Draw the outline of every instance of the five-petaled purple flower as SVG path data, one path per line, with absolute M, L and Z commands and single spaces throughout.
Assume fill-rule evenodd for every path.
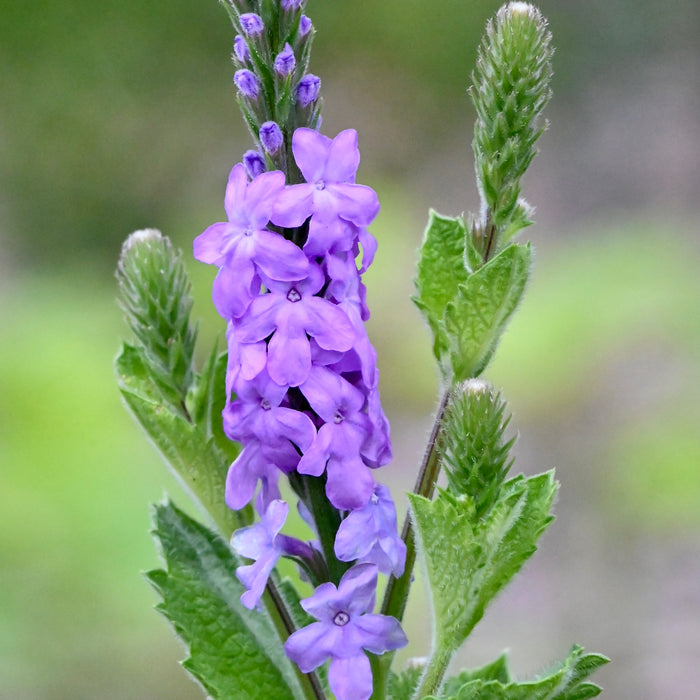
M 285 644 L 285 650 L 289 658 L 297 664 L 302 672 L 309 673 L 329 659 L 328 684 L 338 700 L 367 700 L 372 695 L 372 676 L 369 660 L 364 651 L 380 654 L 400 648 L 407 644 L 407 640 L 396 618 L 371 613 L 374 606 L 377 580 L 377 567 L 370 564 L 361 564 L 353 567 L 344 574 L 337 588 L 333 583 L 322 583 L 311 597 L 301 602 L 303 609 L 319 620 L 292 634 Z

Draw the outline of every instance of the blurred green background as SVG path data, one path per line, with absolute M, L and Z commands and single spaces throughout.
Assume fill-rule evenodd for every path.
M 192 699 L 202 696 L 176 664 L 183 654 L 164 620 L 150 609 L 156 599 L 139 573 L 158 564 L 149 534 L 148 504 L 168 492 L 182 506 L 186 500 L 120 404 L 111 368 L 125 329 L 116 306 L 113 273 L 122 239 L 135 228 L 159 227 L 188 253 L 192 238 L 221 216 L 225 177 L 249 143 L 235 106 L 229 57 L 234 32 L 216 0 L 34 0 L 10 0 L 0 11 L 0 592 L 0 697 L 16 700 L 149 698 Z M 517 468 L 530 473 L 555 466 L 562 485 L 555 522 L 531 563 L 485 618 L 463 652 L 464 663 L 485 663 L 507 646 L 517 674 L 533 674 L 563 655 L 573 640 L 610 655 L 614 662 L 597 676 L 610 698 L 688 700 L 700 684 L 700 437 L 700 288 L 698 244 L 700 161 L 700 6 L 695 0 L 660 3 L 649 0 L 544 0 L 539 6 L 549 19 L 557 49 L 550 129 L 525 184 L 525 195 L 537 208 L 537 225 L 526 232 L 537 249 L 532 285 L 487 375 L 509 397 L 519 435 Z M 482 0 L 344 0 L 309 0 L 308 11 L 318 30 L 311 68 L 323 78 L 325 133 L 355 126 L 360 132 L 361 180 L 377 189 L 384 207 L 373 230 L 381 243 L 375 264 L 366 277 L 373 314 L 369 332 L 379 351 L 383 393 L 394 434 L 396 460 L 383 474 L 398 493 L 413 481 L 438 389 L 426 332 L 409 300 L 415 257 L 430 206 L 450 215 L 477 208 L 470 147 L 473 113 L 465 92 L 481 31 L 499 3 Z M 213 270 L 191 262 L 203 352 L 222 329 L 208 299 Z M 416 590 L 408 624 L 412 655 L 425 655 L 424 601 Z

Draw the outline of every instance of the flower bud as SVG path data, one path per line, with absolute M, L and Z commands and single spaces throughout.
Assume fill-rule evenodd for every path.
M 273 121 L 269 121 L 262 124 L 259 133 L 259 137 L 264 149 L 268 154 L 273 155 L 279 150 L 283 142 L 283 135 L 281 130 L 277 123 Z
M 296 65 L 296 61 L 293 50 L 289 43 L 286 43 L 284 49 L 277 56 L 274 61 L 274 68 L 277 74 L 283 77 L 285 77 L 292 73 Z
M 266 165 L 263 157 L 258 151 L 250 150 L 243 155 L 243 163 L 249 178 L 252 180 L 266 171 Z
M 306 107 L 318 98 L 320 91 L 321 83 L 320 78 L 312 74 L 306 74 L 300 81 L 297 87 L 296 92 L 297 102 L 302 108 Z
M 239 62 L 245 64 L 250 60 L 250 51 L 247 43 L 245 39 L 242 35 L 237 35 L 234 40 L 234 53 Z
M 260 16 L 255 13 L 246 13 L 241 15 L 240 16 L 240 21 L 243 32 L 248 36 L 256 36 L 262 33 L 264 29 L 264 25 Z
M 310 33 L 313 28 L 313 25 L 311 21 L 306 15 L 302 15 L 299 22 L 298 35 L 301 39 Z
M 281 6 L 284 11 L 288 12 L 292 12 L 299 9 L 304 3 L 304 0 L 281 0 Z
M 240 69 L 234 75 L 234 82 L 242 95 L 252 100 L 256 100 L 259 94 L 260 88 L 260 84 L 256 76 L 249 70 L 245 69 Z

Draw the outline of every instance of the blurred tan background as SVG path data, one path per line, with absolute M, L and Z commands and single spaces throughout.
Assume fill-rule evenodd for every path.
M 148 504 L 167 491 L 182 506 L 185 499 L 120 404 L 111 367 L 125 329 L 116 306 L 113 273 L 122 239 L 134 228 L 159 227 L 189 254 L 192 238 L 222 216 L 226 176 L 249 143 L 235 105 L 230 54 L 234 32 L 216 0 L 33 0 L 10 0 L 0 11 L 0 552 L 0 697 L 16 700 L 199 698 L 201 694 L 176 665 L 183 654 L 166 623 L 151 608 L 156 599 L 139 573 L 158 564 L 148 532 Z M 537 248 L 532 286 L 487 375 L 509 398 L 519 436 L 516 469 L 530 473 L 556 466 L 561 486 L 556 520 L 524 572 L 488 613 L 461 655 L 466 665 L 487 662 L 508 646 L 516 673 L 530 676 L 563 656 L 573 641 L 614 659 L 597 677 L 609 699 L 689 700 L 700 685 L 700 313 L 698 224 L 700 220 L 700 5 L 693 0 L 660 3 L 649 0 L 546 0 L 539 5 L 549 19 L 557 50 L 551 120 L 523 192 L 536 209 L 537 224 L 525 233 Z M 499 5 L 485 0 L 310 0 L 307 11 L 318 29 L 311 69 L 323 78 L 325 134 L 353 126 L 360 131 L 361 180 L 377 189 L 384 208 L 373 230 L 381 246 L 367 281 L 373 316 L 370 333 L 379 351 L 383 393 L 394 434 L 396 460 L 382 475 L 398 497 L 414 479 L 438 391 L 427 334 L 410 302 L 415 256 L 430 205 L 449 215 L 478 207 L 470 149 L 473 111 L 465 93 L 483 26 Z M 208 299 L 214 270 L 191 262 L 203 352 L 223 328 Z M 412 656 L 427 654 L 422 592 L 416 587 L 408 624 Z

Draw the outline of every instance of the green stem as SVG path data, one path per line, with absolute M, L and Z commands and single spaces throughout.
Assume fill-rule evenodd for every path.
M 387 586 L 381 611 L 382 614 L 390 615 L 401 621 L 405 611 L 416 558 L 415 538 L 410 517 L 407 512 L 402 529 L 402 537 L 407 549 L 404 572 L 400 578 L 391 577 Z M 440 469 L 439 451 L 441 440 L 441 432 L 444 415 L 449 402 L 450 392 L 448 388 L 443 395 L 436 416 L 413 492 L 428 498 L 432 498 Z M 394 653 L 387 653 L 379 657 L 373 657 L 377 660 L 372 664 L 375 693 L 384 693 L 388 682 L 388 676 Z M 372 696 L 379 698 L 385 697 L 378 694 Z
M 446 648 L 442 643 L 438 642 L 424 673 L 418 688 L 413 695 L 413 700 L 419 700 L 425 697 L 438 694 L 445 674 L 454 653 L 452 649 Z
M 262 598 L 264 606 L 275 628 L 281 644 L 295 631 L 295 626 L 290 614 L 275 584 L 270 579 L 267 584 L 265 593 Z M 306 700 L 325 700 L 325 695 L 316 673 L 303 674 L 296 665 L 292 664 L 295 671 L 302 691 Z
M 401 621 L 404 613 L 416 558 L 415 540 L 410 515 L 407 513 L 403 523 L 402 538 L 407 547 L 406 562 L 403 575 L 398 578 L 392 576 L 388 584 L 381 610 L 382 614 L 391 615 Z M 434 423 L 423 460 L 413 492 L 428 498 L 432 498 L 440 469 L 439 448 L 440 448 L 442 424 L 450 393 L 448 388 L 443 395 Z

